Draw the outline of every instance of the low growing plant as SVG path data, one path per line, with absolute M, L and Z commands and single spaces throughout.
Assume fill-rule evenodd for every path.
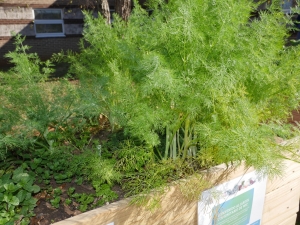
M 65 200 L 65 204 L 68 205 L 70 205 L 72 202 L 72 200 L 68 198 L 68 199 Z
M 34 178 L 24 171 L 23 167 L 19 167 L 12 172 L 4 173 L 0 178 L 0 224 L 12 225 L 16 223 L 14 222 L 19 220 L 20 224 L 29 224 L 29 218 L 34 215 L 33 210 L 36 205 L 37 200 L 31 195 L 40 191 L 39 186 L 33 184 Z
M 111 186 L 112 185 L 120 180 L 121 176 L 120 172 L 117 171 L 115 167 L 115 160 L 111 159 L 104 159 L 98 156 L 92 159 L 91 159 L 90 163 L 87 168 L 89 172 L 88 177 L 91 181 L 94 187 L 96 187 L 99 185 L 107 183 Z
M 118 196 L 115 192 L 111 190 L 111 186 L 107 184 L 103 184 L 99 186 L 96 186 L 95 190 L 96 192 L 95 196 L 101 199 L 96 203 L 99 206 L 101 206 L 108 202 L 110 202 L 118 198 Z
M 51 205 L 55 208 L 59 208 L 60 203 L 61 199 L 60 196 L 58 196 L 50 200 Z
M 154 157 L 153 152 L 148 149 L 144 148 L 144 146 L 138 146 L 133 143 L 129 141 L 125 141 L 115 153 L 114 156 L 117 159 L 116 164 L 116 168 L 120 171 L 124 173 L 129 173 L 138 172 L 142 170 L 144 170 L 145 165 L 154 160 Z
M 75 192 L 75 188 L 73 187 L 69 187 L 69 189 L 67 191 L 68 196 L 71 197 L 74 192 Z

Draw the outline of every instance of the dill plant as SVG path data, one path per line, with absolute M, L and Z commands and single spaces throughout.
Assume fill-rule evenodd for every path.
M 121 127 L 133 137 L 138 138 L 150 149 L 157 149 L 161 158 L 186 159 L 192 158 L 202 166 L 209 166 L 221 163 L 245 161 L 248 166 L 253 166 L 260 171 L 272 174 L 280 164 L 282 149 L 275 144 L 273 139 L 278 133 L 291 135 L 291 131 L 286 133 L 284 123 L 291 110 L 299 106 L 299 54 L 299 47 L 286 47 L 285 43 L 288 36 L 290 19 L 271 5 L 268 11 L 260 12 L 258 18 L 251 17 L 258 5 L 251 0 L 213 0 L 170 0 L 167 5 L 162 1 L 153 1 L 148 2 L 153 11 L 150 16 L 137 3 L 128 21 L 124 22 L 116 14 L 112 27 L 101 16 L 96 18 L 85 12 L 85 25 L 81 53 L 78 57 L 73 58 L 72 72 L 79 76 L 82 84 L 82 93 L 89 93 L 88 101 L 92 101 L 110 121 L 115 126 Z
M 3 159 L 9 154 L 16 154 L 17 150 L 28 152 L 28 151 L 43 148 L 52 152 L 58 145 L 67 140 L 71 142 L 75 132 L 81 131 L 86 124 L 82 114 L 88 117 L 91 115 L 85 112 L 91 108 L 77 104 L 79 100 L 76 89 L 76 85 L 71 84 L 68 80 L 63 79 L 53 82 L 49 82 L 49 75 L 54 72 L 54 65 L 49 61 L 44 62 L 40 60 L 36 53 L 28 53 L 30 47 L 22 44 L 25 38 L 20 35 L 15 35 L 15 50 L 6 54 L 6 56 L 14 66 L 7 72 L 0 72 L 0 98 L 1 102 L 0 113 L 0 158 Z M 75 129 L 73 123 L 77 123 Z M 52 129 L 51 133 L 48 129 Z

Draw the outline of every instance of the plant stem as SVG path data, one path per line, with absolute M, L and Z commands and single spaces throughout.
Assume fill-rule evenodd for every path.
M 190 138 L 189 137 L 190 120 L 190 118 L 188 115 L 185 121 L 184 136 L 184 140 L 183 147 L 184 145 L 183 153 L 183 157 L 181 158 L 185 159 L 187 155 L 187 150 L 188 152 Z
M 169 137 L 170 135 L 169 134 L 170 130 L 169 132 L 169 126 L 166 126 L 166 140 L 165 151 L 164 158 L 167 158 L 168 157 L 169 145 L 170 147 Z

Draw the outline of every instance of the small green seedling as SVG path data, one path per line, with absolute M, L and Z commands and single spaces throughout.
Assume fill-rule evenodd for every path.
M 80 177 L 76 179 L 76 184 L 78 185 L 82 185 L 83 181 L 83 179 L 84 178 Z
M 51 205 L 55 208 L 59 208 L 59 204 L 61 200 L 60 197 L 55 197 L 55 198 L 50 200 Z
M 68 196 L 71 197 L 74 192 L 75 192 L 75 188 L 74 187 L 70 187 L 67 191 Z
M 65 204 L 68 205 L 70 205 L 72 202 L 72 200 L 68 198 L 68 199 L 65 200 Z
M 62 190 L 60 188 L 56 188 L 52 191 L 54 192 L 54 196 L 56 196 L 56 197 L 62 194 Z

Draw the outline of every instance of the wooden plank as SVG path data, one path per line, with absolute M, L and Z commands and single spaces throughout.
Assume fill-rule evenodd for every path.
M 291 209 L 290 211 L 283 214 L 280 214 L 276 216 L 274 216 L 272 220 L 266 221 L 262 220 L 262 225 L 278 225 L 284 223 L 282 224 L 291 225 L 295 225 L 295 222 L 288 224 L 287 222 L 292 218 L 296 217 L 297 215 L 296 213 L 292 213 L 290 212 L 295 211 L 299 209 L 297 208 L 293 208 L 295 209 Z M 295 219 L 296 221 L 296 218 Z
M 296 197 L 293 192 L 292 194 L 293 195 L 289 194 L 288 195 L 283 197 L 284 200 L 281 200 L 279 204 L 278 202 L 271 203 L 264 208 L 262 221 L 264 225 L 265 224 L 269 223 L 269 221 L 273 221 L 274 218 L 276 218 L 276 221 L 280 221 L 279 220 L 283 221 L 288 218 L 292 215 L 298 212 L 299 208 L 299 197 Z
M 289 210 L 284 213 L 281 213 L 275 216 L 272 217 L 274 218 L 269 218 L 269 219 L 267 222 L 263 216 L 262 220 L 262 225 L 272 225 L 276 224 L 276 225 L 286 220 L 287 220 L 295 215 L 296 215 L 296 214 L 299 209 L 298 205 L 297 207 L 289 209 Z
M 296 224 L 297 214 L 294 214 L 293 216 L 284 221 L 279 224 L 280 225 L 295 225 Z
M 105 225 L 113 221 L 115 225 L 151 224 L 152 225 L 166 224 L 179 225 L 184 224 L 187 220 L 189 224 L 193 224 L 197 219 L 197 201 L 190 202 L 184 199 L 181 194 L 179 188 L 171 187 L 169 191 L 166 195 L 162 197 L 161 207 L 154 211 L 147 210 L 143 207 L 138 207 L 134 205 L 130 205 L 125 200 L 119 208 L 117 204 L 112 204 L 108 206 L 93 210 L 86 213 L 81 214 L 75 217 L 71 218 L 55 223 L 55 225 Z
M 267 186 L 266 193 L 268 193 L 290 182 L 291 182 L 296 179 L 300 179 L 300 164 L 289 160 L 285 160 L 284 163 L 284 172 L 281 177 L 278 177 L 272 180 L 268 180 Z
M 254 168 L 252 167 L 245 167 L 245 165 L 243 163 L 238 165 L 228 167 L 224 164 L 219 165 L 208 169 L 201 172 L 202 175 L 213 184 L 215 184 L 215 186 L 226 182 L 233 179 L 244 175 L 253 171 L 254 171 Z
M 264 209 L 266 210 L 268 207 L 268 205 L 281 204 L 281 202 L 284 202 L 288 197 L 286 196 L 293 196 L 296 198 L 294 199 L 299 199 L 300 195 L 300 180 L 298 179 L 295 180 L 273 191 L 266 194 L 265 199 L 265 205 Z

